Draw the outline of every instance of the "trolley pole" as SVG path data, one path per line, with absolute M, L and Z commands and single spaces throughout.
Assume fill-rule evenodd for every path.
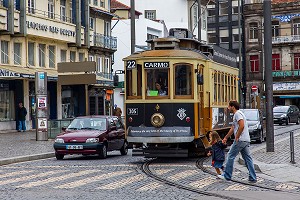
M 274 132 L 273 111 L 273 80 L 272 73 L 270 73 L 272 70 L 272 40 L 269 38 L 272 38 L 271 26 L 271 0 L 264 0 L 263 4 L 264 22 L 264 47 L 265 73 L 266 103 L 266 151 L 269 152 L 274 152 Z
M 131 53 L 132 55 L 135 51 L 135 45 L 136 41 L 135 36 L 135 0 L 131 0 L 130 3 L 130 7 L 131 7 L 130 11 L 131 31 Z

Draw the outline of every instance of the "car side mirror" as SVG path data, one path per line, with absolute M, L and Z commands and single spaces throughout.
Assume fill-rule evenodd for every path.
M 62 127 L 62 131 L 65 132 L 66 132 L 67 127 Z

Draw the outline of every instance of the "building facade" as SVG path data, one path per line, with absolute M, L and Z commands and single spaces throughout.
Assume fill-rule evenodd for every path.
M 93 100 L 89 98 L 94 90 L 100 93 L 103 99 L 101 108 L 105 108 L 105 99 L 109 99 L 107 90 L 113 89 L 111 85 L 112 60 L 112 56 L 116 49 L 116 39 L 111 37 L 110 30 L 111 19 L 113 16 L 110 12 L 110 0 L 81 1 L 75 0 L 4 0 L 0 2 L 0 46 L 1 50 L 0 65 L 0 130 L 16 129 L 16 109 L 19 102 L 23 102 L 28 111 L 27 120 L 26 118 L 28 128 L 35 127 L 35 72 L 41 71 L 47 72 L 48 84 L 48 95 L 49 119 L 72 118 L 79 115 L 83 115 L 93 113 L 91 107 Z M 70 84 L 67 82 L 59 82 L 58 63 L 84 62 L 90 60 L 98 60 L 96 70 L 90 73 L 96 74 L 95 84 L 86 84 L 80 81 Z M 95 26 L 91 27 L 93 21 Z M 105 110 L 98 113 L 105 113 Z
M 288 105 L 292 104 L 300 106 L 300 84 L 299 80 L 300 76 L 300 19 L 300 5 L 299 1 L 293 0 L 286 1 L 276 0 L 272 0 L 272 28 L 272 42 L 272 65 L 273 87 L 273 105 Z M 264 77 L 266 72 L 264 66 L 264 54 L 263 43 L 264 45 L 263 30 L 268 27 L 263 27 L 263 1 L 250 1 L 250 0 L 245 3 L 244 11 L 245 21 L 245 29 L 246 61 L 247 103 L 248 107 L 257 107 L 264 108 L 265 90 L 264 91 L 265 86 Z M 257 85 L 258 91 L 255 93 L 250 89 Z

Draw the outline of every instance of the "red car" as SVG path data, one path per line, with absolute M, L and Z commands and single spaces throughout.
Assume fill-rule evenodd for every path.
M 128 151 L 127 146 L 127 142 L 125 139 L 125 133 L 124 126 L 120 118 L 112 116 L 85 116 L 75 118 L 68 127 L 63 129 L 64 132 L 56 137 L 54 145 L 55 153 L 57 159 L 60 160 L 64 158 L 64 155 L 71 154 L 93 155 L 97 155 L 101 158 L 107 158 L 107 151 L 119 150 L 121 153 L 121 155 L 126 155 Z

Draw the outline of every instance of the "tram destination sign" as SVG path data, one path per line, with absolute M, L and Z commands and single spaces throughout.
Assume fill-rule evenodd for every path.
M 169 62 L 144 62 L 144 68 L 149 69 L 154 69 L 165 68 L 169 68 Z

